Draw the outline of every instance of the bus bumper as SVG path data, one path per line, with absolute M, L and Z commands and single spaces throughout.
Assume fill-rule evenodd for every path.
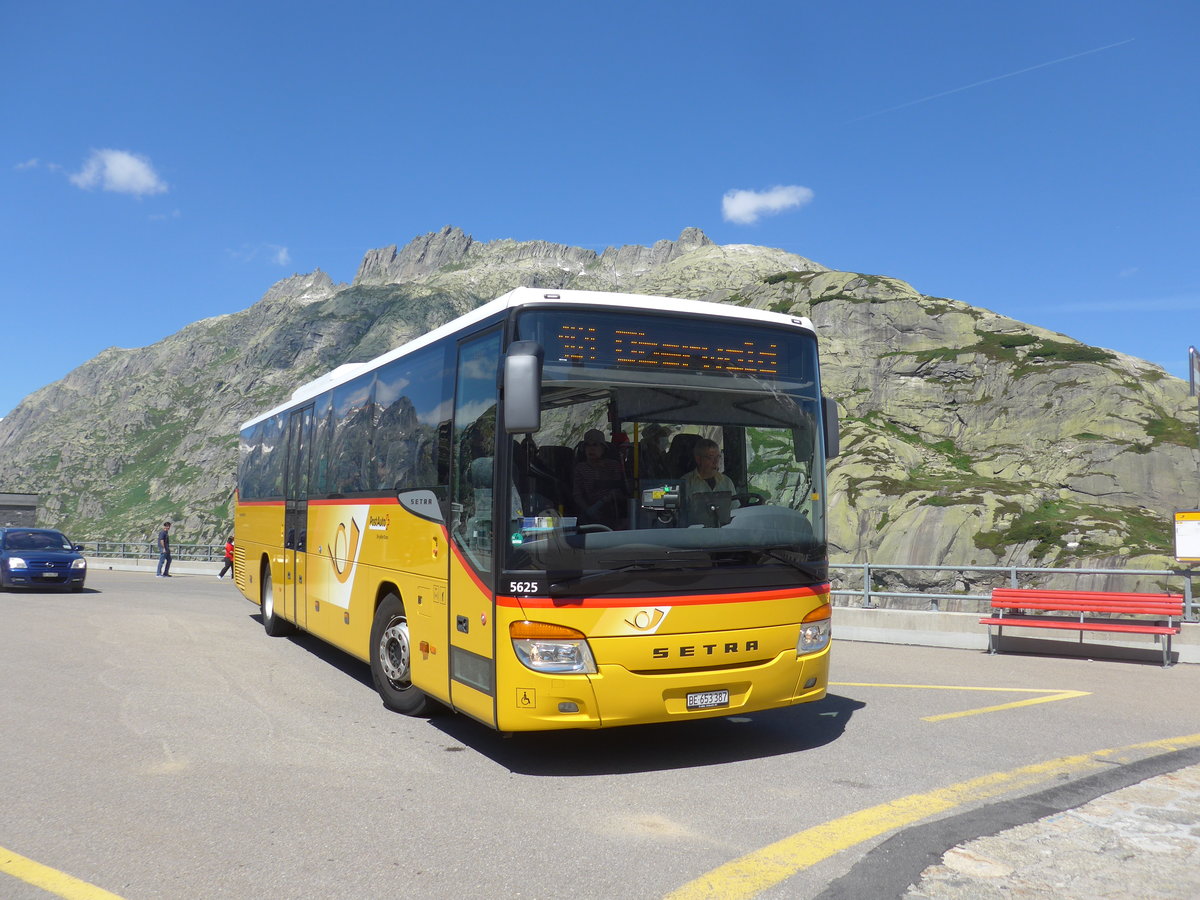
M 525 669 L 512 673 L 514 683 L 507 689 L 501 687 L 497 697 L 498 727 L 503 731 L 597 728 L 698 719 L 744 714 L 824 699 L 827 690 L 829 647 L 821 651 L 798 657 L 793 649 L 759 664 L 710 670 L 698 669 L 668 672 L 634 672 L 619 665 L 600 665 L 597 675 L 545 676 Z M 728 692 L 727 703 L 699 708 L 689 708 L 689 696 L 703 695 L 703 702 L 721 701 L 723 692 Z

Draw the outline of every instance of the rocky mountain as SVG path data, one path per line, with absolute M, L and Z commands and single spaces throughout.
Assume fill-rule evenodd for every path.
M 831 467 L 830 511 L 834 557 L 903 563 L 1165 566 L 1170 553 L 1172 511 L 1195 506 L 1200 482 L 1195 415 L 1185 384 L 1156 366 L 960 302 L 926 295 L 895 278 L 836 271 L 782 250 L 746 245 L 716 245 L 697 229 L 686 229 L 677 240 L 594 251 L 538 241 L 478 241 L 450 227 L 366 254 L 352 284 L 335 284 L 321 271 L 282 280 L 242 312 L 199 321 L 148 348 L 108 349 L 61 380 L 30 395 L 0 426 L 0 490 L 40 492 L 44 521 L 80 538 L 141 539 L 164 517 L 175 520 L 180 543 L 217 541 L 230 529 L 238 423 L 283 400 L 294 387 L 342 363 L 367 360 L 519 285 L 664 294 L 807 315 L 821 331 L 826 392 L 842 405 L 844 453 Z

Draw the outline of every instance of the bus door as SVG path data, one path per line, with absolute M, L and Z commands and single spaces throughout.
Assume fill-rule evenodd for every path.
M 307 519 L 311 464 L 310 453 L 314 419 L 312 404 L 290 413 L 287 428 L 287 465 L 285 483 L 284 559 L 285 577 L 285 589 L 283 601 L 283 618 L 296 622 L 302 628 L 306 627 L 307 600 L 305 591 L 307 536 Z
M 494 595 L 496 548 L 494 504 L 508 501 L 496 491 L 497 409 L 501 335 L 497 329 L 465 341 L 459 345 L 454 408 L 450 531 L 453 544 L 449 581 L 450 685 L 452 706 L 495 727 L 495 618 Z

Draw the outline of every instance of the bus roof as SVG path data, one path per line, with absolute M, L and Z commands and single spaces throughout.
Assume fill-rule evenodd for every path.
M 711 302 L 651 295 L 582 290 L 556 290 L 526 287 L 518 287 L 487 303 L 369 361 L 344 364 L 297 388 L 287 401 L 243 423 L 239 430 L 244 429 L 353 379 L 360 374 L 378 367 L 447 336 L 463 331 L 510 308 L 579 303 L 596 306 L 744 320 L 750 322 L 802 328 L 816 333 L 809 318 Z

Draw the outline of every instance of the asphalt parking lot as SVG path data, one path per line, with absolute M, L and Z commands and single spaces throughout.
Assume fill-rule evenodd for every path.
M 605 731 L 503 736 L 453 714 L 410 720 L 382 709 L 364 665 L 306 636 L 271 640 L 233 584 L 207 574 L 157 579 L 151 574 L 95 571 L 83 594 L 0 594 L 0 721 L 4 723 L 0 773 L 6 796 L 0 815 L 0 896 L 7 898 L 328 898 L 382 894 L 405 897 L 791 897 L 900 895 L 932 858 L 992 826 L 1016 827 L 1050 791 L 1073 791 L 1074 807 L 1187 765 L 1200 741 L 1200 668 L 835 642 L 831 693 L 822 703 L 750 716 Z

